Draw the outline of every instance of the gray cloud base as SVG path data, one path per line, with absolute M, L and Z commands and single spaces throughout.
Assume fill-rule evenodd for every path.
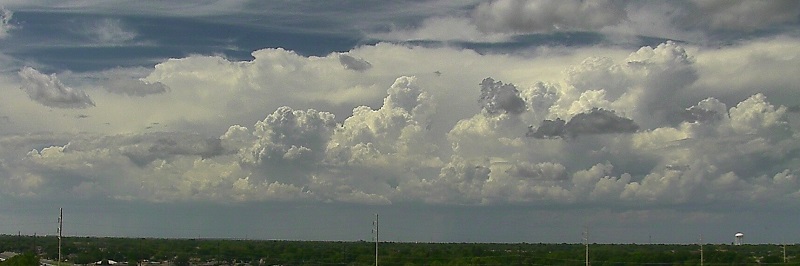
M 78 89 L 74 89 L 66 86 L 53 74 L 49 76 L 41 73 L 30 67 L 25 67 L 18 72 L 19 76 L 23 80 L 21 89 L 26 92 L 31 99 L 45 106 L 60 108 L 84 108 L 96 106 L 91 99 L 84 91 Z

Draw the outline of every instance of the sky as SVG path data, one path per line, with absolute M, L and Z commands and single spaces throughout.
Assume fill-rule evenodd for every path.
M 744 232 L 746 243 L 799 243 L 800 235 L 800 2 L 792 0 L 757 1 L 729 0 L 626 1 L 534 0 L 262 1 L 250 0 L 158 1 L 0 0 L 0 234 L 56 235 L 58 208 L 64 208 L 64 234 L 72 236 L 318 240 L 372 240 L 373 221 L 378 213 L 381 241 L 580 243 L 586 230 L 594 243 L 718 243 L 732 243 L 735 232 Z

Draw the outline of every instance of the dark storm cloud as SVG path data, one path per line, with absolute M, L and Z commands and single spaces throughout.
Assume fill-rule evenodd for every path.
M 116 144 L 123 155 L 127 157 L 135 164 L 141 167 L 159 159 L 169 159 L 178 156 L 194 155 L 204 158 L 208 158 L 225 153 L 223 148 L 219 139 L 203 137 L 199 135 L 184 133 L 154 133 L 126 138 L 116 139 L 112 139 Z
M 554 119 L 556 120 L 544 120 L 534 132 L 532 125 L 531 127 L 526 135 L 526 136 L 540 139 L 547 138 L 565 137 L 567 135 L 566 128 L 566 121 L 559 118 Z
M 356 71 L 361 72 L 365 71 L 371 68 L 373 66 L 369 62 L 365 60 L 360 58 L 356 58 L 345 54 L 339 54 L 339 63 L 347 69 Z
M 26 92 L 31 99 L 45 106 L 59 108 L 86 108 L 96 106 L 90 98 L 83 90 L 75 89 L 66 86 L 53 74 L 48 76 L 30 67 L 25 67 L 17 73 L 22 79 L 22 85 L 21 89 Z
M 567 123 L 567 129 L 570 134 L 578 135 L 589 134 L 629 133 L 632 133 L 638 130 L 638 125 L 635 124 L 633 120 L 618 116 L 612 111 L 596 108 L 587 113 L 582 113 L 575 116 Z
M 588 112 L 577 114 L 568 122 L 558 118 L 555 120 L 544 120 L 540 126 L 534 131 L 532 127 L 526 136 L 537 138 L 558 138 L 577 137 L 581 135 L 611 134 L 618 133 L 632 133 L 637 131 L 639 127 L 633 120 L 618 116 L 612 111 L 596 108 Z
M 495 115 L 504 113 L 515 114 L 520 114 L 526 110 L 526 102 L 520 97 L 520 93 L 513 84 L 504 84 L 491 78 L 486 78 L 480 83 L 481 87 L 481 94 L 479 100 L 479 102 L 486 112 L 491 115 Z

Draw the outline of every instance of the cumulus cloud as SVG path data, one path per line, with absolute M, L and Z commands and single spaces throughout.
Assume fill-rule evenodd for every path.
M 777 107 L 769 103 L 763 94 L 755 94 L 730 109 L 729 113 L 731 121 L 731 126 L 735 132 L 742 134 L 754 134 L 769 137 L 787 138 L 792 136 L 792 131 L 788 123 L 787 108 L 783 106 Z
M 14 13 L 4 8 L 0 8 L 0 39 L 7 37 L 9 33 L 14 27 L 10 22 L 13 14 Z
M 479 102 L 482 106 L 484 111 L 491 115 L 503 113 L 516 114 L 520 114 L 526 110 L 526 102 L 520 97 L 520 93 L 513 84 L 504 84 L 491 78 L 486 78 L 480 83 L 481 91 Z
M 306 111 L 300 110 L 294 110 L 288 107 L 281 107 L 263 120 L 256 123 L 254 134 L 257 138 L 256 143 L 244 157 L 245 161 L 253 163 L 264 163 L 268 162 L 283 163 L 292 161 L 307 162 L 320 161 L 329 137 L 336 125 L 335 118 L 332 114 L 311 109 Z
M 597 30 L 607 26 L 616 25 L 626 18 L 624 1 L 605 0 L 601 1 L 591 1 L 571 0 L 567 1 L 547 0 L 499 0 L 482 3 L 475 8 L 472 15 L 476 25 L 482 30 L 488 32 L 508 32 L 521 33 L 563 31 Z
M 672 115 L 692 102 L 686 99 L 691 92 L 688 87 L 699 79 L 694 57 L 682 46 L 670 40 L 655 47 L 645 46 L 630 54 L 623 60 L 607 58 L 588 58 L 578 65 L 568 68 L 566 82 L 567 88 L 561 90 L 562 95 L 550 110 L 551 114 L 550 120 L 558 117 L 566 120 L 579 113 L 587 112 L 595 108 L 611 110 L 626 114 L 633 119 L 640 122 L 640 126 L 647 128 L 659 127 L 673 120 Z
M 387 95 L 381 108 L 374 110 L 365 106 L 355 108 L 351 116 L 344 120 L 340 129 L 336 131 L 328 145 L 329 158 L 336 162 L 350 164 L 365 164 L 376 163 L 389 165 L 393 162 L 398 164 L 411 163 L 415 160 L 427 160 L 431 158 L 431 152 L 436 150 L 436 144 L 429 143 L 427 127 L 435 108 L 433 100 L 429 93 L 416 85 L 416 79 L 412 77 L 399 77 L 387 91 Z
M 49 107 L 64 108 L 84 108 L 96 106 L 91 99 L 84 91 L 65 86 L 53 73 L 49 76 L 41 73 L 35 69 L 29 67 L 25 67 L 17 73 L 22 79 L 22 85 L 21 89 L 26 92 L 31 99 L 41 104 Z

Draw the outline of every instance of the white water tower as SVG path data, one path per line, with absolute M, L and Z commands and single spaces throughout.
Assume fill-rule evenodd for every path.
M 743 244 L 743 240 L 744 234 L 740 232 L 738 232 L 735 234 L 735 238 L 734 245 L 741 245 Z

